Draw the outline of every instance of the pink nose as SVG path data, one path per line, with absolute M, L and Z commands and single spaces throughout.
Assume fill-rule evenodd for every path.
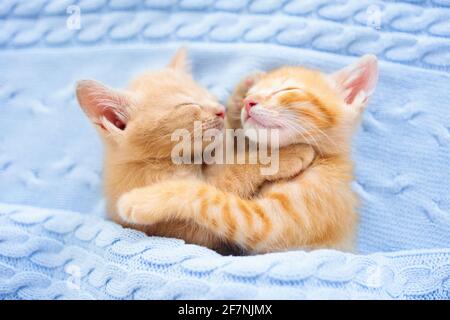
M 245 110 L 246 108 L 247 113 L 249 113 L 251 108 L 252 108 L 258 104 L 257 102 L 251 99 L 249 99 L 244 101 L 245 105 Z
M 217 110 L 215 114 L 217 114 L 215 115 L 221 118 L 224 118 L 225 116 L 225 107 L 221 105 L 220 106 L 218 110 Z

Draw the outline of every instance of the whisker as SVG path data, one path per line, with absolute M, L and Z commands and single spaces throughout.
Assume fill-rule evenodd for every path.
M 331 139 L 326 133 L 314 124 L 309 124 L 309 125 L 312 130 L 314 130 L 320 134 L 325 138 L 332 144 L 335 146 L 337 146 L 336 142 Z
M 307 133 L 309 132 L 304 131 L 299 128 L 298 127 L 298 123 L 294 122 L 294 123 L 289 122 L 291 121 L 286 121 L 288 128 L 301 135 L 304 140 L 309 144 L 314 146 L 317 148 L 320 155 L 323 156 L 323 151 L 314 136 L 313 136 Z M 307 138 L 309 137 L 314 141 L 311 141 Z M 307 136 L 304 135 L 307 134 Z
M 309 137 L 314 143 L 313 145 L 317 148 L 320 154 L 323 155 L 323 151 L 322 147 L 318 142 L 315 136 L 308 132 L 308 127 L 307 125 L 305 129 L 305 124 L 303 120 L 295 116 L 292 117 L 290 117 L 289 121 L 291 124 L 291 128 L 296 129 L 297 132 L 302 133 L 303 133 Z M 301 121 L 301 129 L 298 129 L 299 126 Z
M 286 113 L 286 116 L 294 119 L 298 121 L 301 121 L 303 126 L 308 126 L 307 130 L 308 129 L 312 129 L 310 130 L 315 131 L 320 134 L 325 138 L 332 144 L 335 146 L 337 146 L 337 144 L 322 130 L 316 125 L 314 123 L 302 121 L 305 119 L 302 119 L 297 115 L 290 113 Z

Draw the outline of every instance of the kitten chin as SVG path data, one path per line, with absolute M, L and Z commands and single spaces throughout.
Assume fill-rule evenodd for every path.
M 290 145 L 298 143 L 305 143 L 306 141 L 300 137 L 294 135 L 285 128 L 265 128 L 250 122 L 251 121 L 246 121 L 243 126 L 244 131 L 244 135 L 252 142 L 258 144 L 259 147 L 269 148 L 276 149 L 284 147 Z

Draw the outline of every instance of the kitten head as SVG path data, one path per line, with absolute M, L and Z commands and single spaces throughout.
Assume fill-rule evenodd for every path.
M 171 135 L 175 130 L 180 129 L 188 130 L 193 135 L 195 121 L 201 121 L 203 130 L 211 128 L 222 130 L 223 126 L 224 108 L 208 91 L 197 84 L 189 73 L 186 50 L 180 49 L 167 67 L 161 70 L 146 72 L 132 81 L 126 90 L 119 90 L 113 89 L 93 80 L 84 80 L 78 82 L 76 90 L 77 99 L 82 109 L 96 126 L 107 146 L 137 159 L 151 157 L 162 158 L 170 156 L 171 151 L 176 141 L 171 141 Z
M 241 113 L 241 121 L 244 129 L 251 140 L 257 140 L 257 133 L 265 129 L 278 129 L 280 147 L 294 143 L 307 143 L 316 147 L 319 152 L 332 152 L 345 148 L 363 110 L 375 88 L 378 76 L 377 60 L 375 56 L 367 55 L 361 58 L 355 63 L 331 75 L 324 74 L 318 71 L 299 67 L 285 67 L 263 74 L 249 90 L 244 101 Z

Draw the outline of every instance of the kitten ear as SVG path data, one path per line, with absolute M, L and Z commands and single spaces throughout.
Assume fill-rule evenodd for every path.
M 177 70 L 187 72 L 185 73 L 190 73 L 190 62 L 188 56 L 187 50 L 185 47 L 181 47 L 176 53 L 169 64 L 169 67 Z
M 376 56 L 372 55 L 365 55 L 354 63 L 342 69 L 331 75 L 332 80 L 334 81 L 344 100 L 349 105 L 353 104 L 358 96 L 358 103 L 365 104 L 374 91 L 378 80 L 378 64 Z
M 119 133 L 125 129 L 128 119 L 128 109 L 130 105 L 130 99 L 126 94 L 110 88 L 97 81 L 91 80 L 83 80 L 76 83 L 76 94 L 78 102 L 83 110 L 93 123 L 99 126 L 104 130 L 112 134 Z

